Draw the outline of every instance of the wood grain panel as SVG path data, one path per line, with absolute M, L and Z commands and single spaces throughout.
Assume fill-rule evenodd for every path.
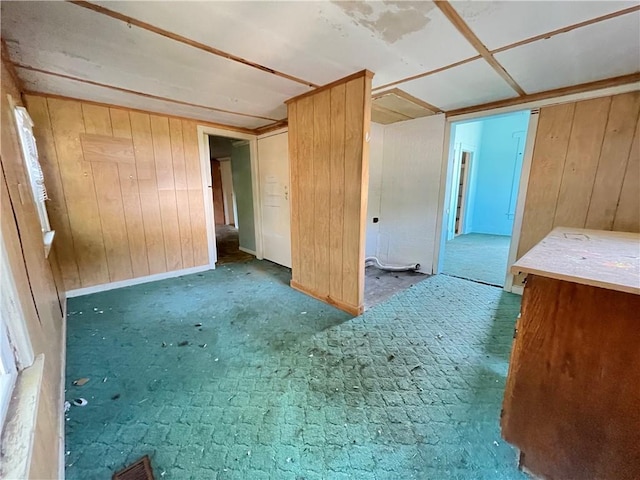
M 611 230 L 613 227 L 615 214 L 618 207 L 618 201 L 626 172 L 640 108 L 640 92 L 634 92 L 628 95 L 613 96 L 602 147 L 585 227 L 595 229 Z
M 362 231 L 360 226 L 361 204 L 363 185 L 363 161 L 354 160 L 363 158 L 363 137 L 364 79 L 356 79 L 346 83 L 345 128 L 345 191 L 343 237 L 343 300 L 349 304 L 356 305 L 362 304 L 363 299 L 359 277 L 364 264 L 364 258 L 360 249 Z
M 370 123 L 371 73 L 364 71 L 333 83 L 318 90 L 288 101 L 292 204 L 292 287 L 353 314 L 360 314 L 363 309 L 365 220 L 367 196 L 368 152 L 366 137 Z
M 131 139 L 123 138 L 115 138 L 110 135 L 84 134 L 80 134 L 80 137 L 85 161 L 94 162 L 111 162 L 132 164 L 136 163 Z
M 299 278 L 301 262 L 299 216 L 299 191 L 298 148 L 298 131 L 297 108 L 297 103 L 293 102 L 288 105 L 288 116 L 289 120 L 288 131 L 288 149 L 290 161 L 290 176 L 289 180 L 290 190 L 291 242 L 292 282 L 301 283 Z
M 640 201 L 639 197 L 640 187 L 640 118 L 636 124 L 635 133 L 624 179 L 614 220 L 613 229 L 615 230 L 633 232 L 640 232 Z
M 563 104 L 558 106 L 547 107 L 540 110 L 537 130 L 529 179 L 517 256 L 519 258 L 528 251 L 553 229 L 555 212 L 560 188 L 575 109 L 575 104 Z M 514 284 L 523 285 L 525 275 L 520 275 L 514 279 Z
M 127 235 L 131 260 L 132 274 L 134 278 L 149 275 L 149 266 L 145 236 L 144 226 L 136 168 L 136 164 L 120 163 L 118 167 L 118 172 L 122 197 Z M 111 121 L 114 137 L 130 139 L 133 146 L 130 117 L 128 112 L 124 110 L 111 108 L 110 111 Z
M 49 115 L 49 111 L 46 97 L 28 97 L 26 105 L 34 123 L 34 133 L 38 139 L 37 146 L 45 180 L 48 196 L 47 206 L 51 227 L 55 232 L 56 244 L 56 253 L 64 287 L 68 289 L 73 289 L 81 286 L 74 248 L 73 238 L 68 214 L 57 155 Z
M 74 248 L 80 276 L 80 285 L 85 287 L 109 282 L 109 275 L 97 200 L 93 180 L 92 164 L 84 161 L 78 134 L 85 132 L 81 103 L 74 101 L 49 99 L 48 103 L 51 123 L 65 196 L 73 238 Z
M 316 241 L 314 247 L 314 253 L 316 284 L 317 291 L 329 293 L 330 289 L 330 241 L 326 241 L 330 236 L 330 210 L 327 206 L 326 200 L 331 198 L 332 185 L 331 180 L 331 90 L 325 90 L 312 97 L 313 101 L 313 140 L 314 214 L 315 237 L 326 239 L 322 242 Z
M 177 119 L 169 119 L 171 149 L 175 186 L 175 190 L 182 259 L 182 268 L 189 268 L 194 266 L 189 199 L 189 194 L 186 173 L 186 166 L 184 152 L 184 146 L 182 128 L 182 122 Z
M 316 291 L 315 254 L 315 221 L 314 216 L 315 212 L 314 161 L 313 153 L 314 137 L 314 104 L 313 97 L 307 97 L 298 102 L 297 120 L 299 127 L 298 146 L 297 150 L 298 167 L 299 217 L 300 239 L 300 283 L 312 290 Z
M 522 450 L 521 464 L 539 478 L 570 479 L 634 480 L 640 478 L 640 458 L 637 454 L 640 441 L 640 351 L 637 347 L 637 313 L 640 306 L 640 296 L 622 292 L 530 275 L 524 292 L 522 308 L 511 358 L 503 406 L 502 433 L 505 439 Z
M 330 235 L 329 240 L 330 262 L 330 297 L 335 298 L 343 298 L 343 278 L 342 271 L 343 249 L 344 203 L 345 188 L 344 180 L 345 144 L 345 114 L 346 88 L 345 83 L 331 88 L 331 170 L 330 170 L 332 190 L 330 201 Z
M 588 210 L 603 142 L 609 109 L 611 104 L 611 97 L 605 97 L 581 102 L 577 104 L 565 163 L 554 221 L 554 226 L 584 227 Z
M 202 179 L 198 148 L 197 125 L 195 122 L 187 122 L 183 121 L 183 135 L 187 181 L 189 192 L 189 200 L 194 262 L 195 267 L 209 264 L 209 254 L 204 202 L 206 201 L 204 192 L 202 190 L 203 186 Z
M 632 92 L 619 95 L 541 108 L 524 210 L 522 227 L 516 258 L 521 257 L 551 231 L 554 226 L 562 226 L 640 232 L 640 172 L 638 118 L 640 107 L 640 93 Z M 522 285 L 525 276 L 520 275 L 514 280 L 514 285 Z
M 131 255 L 129 249 L 128 238 L 120 182 L 118 167 L 117 163 L 108 163 L 114 156 L 109 153 L 105 153 L 106 161 L 102 160 L 92 162 L 93 181 L 96 193 L 109 274 L 109 278 L 112 282 L 132 278 Z M 91 136 L 89 144 L 99 137 L 104 152 L 108 152 L 107 141 L 112 138 L 111 118 L 108 108 L 99 106 L 83 104 L 82 108 L 86 134 L 79 134 L 84 151 L 85 144 L 83 138 L 87 133 Z M 89 158 L 95 158 L 99 149 L 94 149 Z
M 165 248 L 159 202 L 151 128 L 149 115 L 136 112 L 129 112 L 132 134 L 136 157 L 136 168 L 143 221 L 149 270 L 150 274 L 162 273 L 167 271 Z

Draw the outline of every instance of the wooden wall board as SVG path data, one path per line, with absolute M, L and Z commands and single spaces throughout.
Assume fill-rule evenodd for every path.
M 367 136 L 370 124 L 371 77 L 366 71 L 332 84 L 314 93 L 289 101 L 289 126 L 292 204 L 292 287 L 327 302 L 353 314 L 360 314 L 363 308 L 365 219 L 367 198 L 368 166 Z
M 149 275 L 149 265 L 139 188 L 137 177 L 136 164 L 120 163 L 118 169 L 127 235 L 131 260 L 132 274 L 133 278 Z M 130 139 L 133 146 L 131 123 L 128 111 L 119 109 L 110 108 L 111 121 L 114 137 Z
M 48 99 L 48 104 L 52 130 L 58 156 L 60 170 L 74 243 L 74 250 L 78 266 L 81 286 L 85 287 L 109 282 L 109 274 L 96 193 L 94 186 L 92 165 L 83 158 L 79 134 L 86 132 L 82 112 L 82 103 L 75 101 Z
M 577 103 L 576 107 L 562 179 L 554 221 L 554 226 L 583 226 L 586 220 L 589 202 L 593 188 L 611 102 L 611 97 L 603 97 Z
M 520 239 L 517 250 L 517 259 L 521 257 L 556 226 L 640 232 L 640 202 L 638 198 L 640 186 L 639 131 L 640 95 L 637 91 L 618 95 L 541 108 L 524 209 Z M 525 275 L 519 275 L 514 281 L 514 285 L 523 285 Z
M 343 298 L 343 278 L 342 274 L 344 222 L 344 208 L 345 186 L 344 166 L 345 160 L 345 127 L 346 86 L 344 83 L 331 88 L 331 146 L 330 159 L 331 165 L 330 172 L 332 187 L 332 194 L 329 202 L 330 214 L 330 232 L 329 241 L 330 263 L 330 288 L 329 293 L 332 298 Z
M 38 124 L 34 133 L 41 149 L 47 184 L 51 183 L 55 208 L 50 209 L 51 222 L 59 232 L 57 245 L 66 290 L 92 286 L 208 264 L 208 244 L 196 122 L 155 115 L 85 102 L 26 95 Z
M 534 275 L 527 279 L 510 362 L 501 420 L 503 437 L 521 450 L 520 464 L 537 477 L 552 479 L 571 479 L 634 480 L 640 477 L 640 459 L 637 448 L 640 443 L 640 351 L 637 347 L 637 313 L 640 308 L 640 296 Z

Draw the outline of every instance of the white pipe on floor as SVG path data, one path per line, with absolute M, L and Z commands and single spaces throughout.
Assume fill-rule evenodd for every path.
M 416 271 L 421 267 L 418 263 L 405 266 L 395 266 L 385 265 L 381 263 L 377 257 L 373 256 L 365 258 L 365 266 L 374 265 L 378 268 L 382 270 L 395 272 L 408 271 Z

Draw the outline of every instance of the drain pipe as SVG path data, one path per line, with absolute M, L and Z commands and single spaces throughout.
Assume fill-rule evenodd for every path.
M 421 267 L 418 263 L 405 266 L 395 266 L 385 265 L 381 263 L 377 257 L 374 256 L 365 258 L 365 266 L 374 265 L 381 270 L 394 272 L 411 271 L 416 271 Z

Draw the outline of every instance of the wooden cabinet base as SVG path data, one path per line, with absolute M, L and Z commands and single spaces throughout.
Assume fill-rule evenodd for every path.
M 521 450 L 520 466 L 538 477 L 551 480 L 640 480 L 640 296 L 631 294 L 533 275 L 528 275 L 508 375 L 501 422 L 503 438 Z

